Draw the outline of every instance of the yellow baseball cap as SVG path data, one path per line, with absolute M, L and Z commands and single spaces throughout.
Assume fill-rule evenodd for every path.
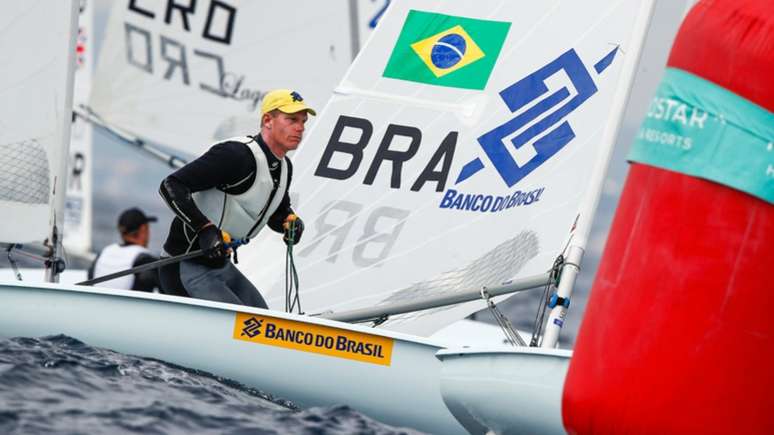
M 310 107 L 305 104 L 303 99 L 298 92 L 287 89 L 276 89 L 265 94 L 262 101 L 261 110 L 262 115 L 276 109 L 288 114 L 300 112 L 304 110 L 315 117 L 316 112 Z

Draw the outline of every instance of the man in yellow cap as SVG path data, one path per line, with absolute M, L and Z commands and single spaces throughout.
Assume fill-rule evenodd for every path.
M 258 135 L 233 138 L 217 143 L 201 156 L 162 180 L 160 193 L 175 215 L 164 248 L 165 256 L 177 256 L 199 249 L 205 251 L 203 256 L 162 267 L 160 271 L 160 286 L 163 293 L 266 308 L 267 304 L 259 292 L 232 264 L 221 233 L 226 232 L 234 239 L 254 238 L 265 225 L 283 235 L 286 243 L 299 243 L 303 230 L 303 222 L 293 213 L 288 193 L 292 175 L 292 165 L 286 154 L 297 148 L 302 139 L 307 116 L 317 114 L 304 101 L 299 93 L 288 89 L 278 89 L 267 93 L 263 98 L 261 109 L 260 131 Z M 289 235 L 283 225 L 291 217 L 296 219 L 294 235 Z

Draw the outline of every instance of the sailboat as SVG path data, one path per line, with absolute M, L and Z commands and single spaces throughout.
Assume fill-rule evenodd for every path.
M 4 336 L 34 336 L 63 333 L 92 344 L 209 371 L 267 390 L 305 406 L 343 403 L 387 423 L 437 433 L 562 432 L 561 387 L 571 352 L 554 348 L 569 302 L 609 155 L 623 111 L 654 2 L 648 1 L 550 2 L 524 5 L 492 0 L 470 2 L 393 1 L 318 119 L 295 160 L 299 172 L 294 181 L 299 212 L 309 222 L 304 246 L 299 246 L 297 262 L 305 283 L 302 301 L 306 314 L 288 313 L 178 297 L 70 285 L 0 283 L 0 330 Z M 543 286 L 555 287 L 545 333 L 539 337 L 540 347 L 493 353 L 451 348 L 423 336 L 480 308 L 481 300 L 497 300 L 507 293 Z M 242 249 L 240 267 L 268 294 L 270 306 L 276 306 L 280 285 L 270 271 L 278 267 L 266 254 L 260 237 Z M 483 410 L 468 405 L 483 394 L 507 394 L 507 401 Z M 502 390 L 496 377 L 516 368 L 523 383 Z M 474 385 L 470 374 L 494 367 L 493 359 L 501 359 L 503 370 Z M 71 16 L 17 6 L 16 20 L 26 15 Z M 63 46 L 40 50 L 57 59 L 73 50 Z M 67 129 L 67 116 L 50 120 L 58 129 Z M 25 114 L 6 107 L 3 113 L 24 120 Z M 68 115 L 71 105 L 64 104 L 58 114 Z M 58 90 L 70 88 L 71 82 L 59 82 Z M 56 218 L 40 225 L 56 228 Z M 63 165 L 51 178 L 61 180 Z M 57 144 L 66 148 L 66 135 Z
M 3 85 L 0 107 L 3 117 L 0 139 L 2 161 L 4 169 L 0 185 L 0 203 L 4 212 L 0 240 L 5 243 L 45 242 L 50 254 L 46 267 L 49 280 L 53 280 L 64 266 L 62 258 L 63 217 L 70 127 L 69 119 L 73 98 L 74 62 L 77 22 L 77 6 L 70 2 L 63 2 L 55 7 L 62 14 L 55 18 L 46 11 L 46 4 L 41 2 L 34 5 L 9 4 L 0 24 L 3 33 L 0 44 L 6 55 L 6 65 L 0 72 L 0 81 Z M 37 18 L 46 14 L 51 15 L 43 21 Z M 38 51 L 43 51 L 48 56 L 40 56 Z
M 93 170 L 92 135 L 92 126 L 81 118 L 73 117 L 70 128 L 71 136 L 66 164 L 68 169 L 63 187 L 66 191 L 62 220 L 63 224 L 59 228 L 63 237 L 61 257 L 65 262 L 65 270 L 59 273 L 59 279 L 71 283 L 79 282 L 86 279 L 86 272 L 83 265 L 93 260 L 92 245 L 92 177 Z M 93 2 L 80 1 L 78 7 L 78 27 L 76 35 L 73 98 L 73 104 L 78 105 L 87 102 L 89 98 L 94 56 L 93 35 Z M 27 244 L 3 244 L 12 268 L 0 268 L 0 276 L 6 279 L 14 279 L 38 282 L 44 282 L 46 273 L 37 254 L 50 252 L 50 246 L 40 245 L 44 238 L 31 238 Z M 30 255 L 36 260 L 30 261 Z

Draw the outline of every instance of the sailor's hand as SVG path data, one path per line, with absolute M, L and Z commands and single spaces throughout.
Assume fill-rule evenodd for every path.
M 227 254 L 225 245 L 221 231 L 212 223 L 208 223 L 198 232 L 199 241 L 199 245 L 204 254 L 207 258 L 215 260 L 224 258 Z
M 223 230 L 221 230 L 221 234 L 223 242 L 228 246 L 233 241 L 231 236 L 227 231 Z M 232 253 L 233 249 L 229 248 L 228 248 L 226 252 L 228 256 Z
M 298 216 L 294 214 L 288 215 L 283 224 L 284 231 L 283 240 L 286 245 L 294 245 L 299 243 L 302 234 L 304 230 L 304 225 L 302 220 Z

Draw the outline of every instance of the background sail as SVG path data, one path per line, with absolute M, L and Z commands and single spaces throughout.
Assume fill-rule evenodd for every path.
M 68 253 L 87 254 L 91 253 L 92 237 L 92 144 L 93 126 L 79 117 L 75 117 L 72 122 L 68 170 L 67 191 L 65 206 L 65 235 L 63 243 Z M 87 104 L 91 90 L 92 73 L 94 68 L 94 7 L 92 1 L 82 1 L 79 6 L 78 35 L 77 39 L 75 81 L 73 100 L 76 107 L 82 104 Z
M 100 56 L 91 104 L 93 109 L 104 121 L 152 142 L 172 147 L 189 155 L 200 153 L 215 140 L 239 135 L 252 134 L 257 130 L 259 103 L 265 92 L 274 88 L 296 88 L 312 106 L 322 106 L 353 59 L 352 26 L 359 26 L 359 12 L 346 0 L 320 2 L 313 0 L 294 2 L 292 7 L 281 1 L 216 1 L 202 0 L 187 6 L 170 6 L 163 2 L 117 2 L 112 10 Z M 370 5 L 365 9 L 371 11 L 377 5 Z
M 591 220 L 591 216 L 578 216 L 593 172 L 604 171 L 606 150 L 613 144 L 601 141 L 615 93 L 632 79 L 619 77 L 624 62 L 637 62 L 626 55 L 635 21 L 649 19 L 643 2 L 620 1 L 515 3 L 505 1 L 449 2 L 429 1 L 393 2 L 376 31 L 361 52 L 295 158 L 294 190 L 298 212 L 307 222 L 304 240 L 295 253 L 301 279 L 302 307 L 307 312 L 351 309 L 501 283 L 510 279 L 534 276 L 549 270 L 567 244 L 577 219 Z M 280 307 L 284 298 L 283 257 L 262 246 L 242 249 L 240 267 L 268 296 L 270 307 Z M 429 333 L 482 307 L 480 302 L 389 319 L 384 327 L 416 333 Z
M 60 174 L 64 174 L 72 101 L 73 58 L 77 9 L 71 1 L 42 1 L 38 2 L 11 2 L 3 5 L 3 12 L 0 16 L 0 50 L 3 54 L 3 65 L 0 69 L 0 167 L 0 207 L 3 211 L 3 224 L 0 228 L 0 241 L 19 243 L 42 241 L 47 238 L 53 225 L 61 226 L 64 183 Z

